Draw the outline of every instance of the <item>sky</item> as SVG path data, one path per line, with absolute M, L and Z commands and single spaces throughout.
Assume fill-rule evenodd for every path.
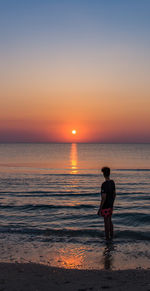
M 0 142 L 68 142 L 137 143 L 150 143 L 150 28 L 150 0 L 144 0 L 64 0 L 0 0 Z M 76 135 L 72 135 L 73 128 L 77 131 Z

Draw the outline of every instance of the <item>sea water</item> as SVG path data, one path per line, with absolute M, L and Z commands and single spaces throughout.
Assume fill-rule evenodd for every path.
M 0 144 L 0 260 L 4 262 L 33 262 L 68 268 L 91 269 L 111 269 L 150 268 L 150 144 Z M 114 208 L 113 219 L 115 234 L 114 240 L 109 243 L 105 241 L 104 233 L 103 218 L 96 215 L 100 202 L 100 188 L 103 178 L 100 169 L 104 166 L 109 166 L 111 170 L 111 177 L 115 181 L 117 195 Z

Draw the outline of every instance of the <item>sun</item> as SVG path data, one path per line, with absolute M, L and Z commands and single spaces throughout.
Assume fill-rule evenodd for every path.
M 73 135 L 77 135 L 75 134 L 77 133 L 75 129 L 73 129 L 72 132 Z

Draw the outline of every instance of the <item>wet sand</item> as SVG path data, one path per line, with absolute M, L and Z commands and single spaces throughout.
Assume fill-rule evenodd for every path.
M 51 267 L 43 265 L 35 264 L 31 263 L 27 264 L 9 263 L 0 263 L 0 291 L 22 291 L 26 290 L 39 291 L 45 291 L 49 290 L 56 291 L 95 291 L 104 290 L 119 291 L 123 290 L 150 291 L 150 269 L 146 270 L 142 269 L 131 270 L 115 271 L 91 270 L 86 270 L 64 269 Z

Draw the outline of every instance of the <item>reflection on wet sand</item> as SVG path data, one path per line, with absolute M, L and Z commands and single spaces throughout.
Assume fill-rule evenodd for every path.
M 113 242 L 107 242 L 103 253 L 103 259 L 104 269 L 107 270 L 112 270 L 113 266 L 113 255 L 114 247 Z
M 78 156 L 77 158 L 77 144 L 73 143 L 71 144 L 70 157 L 71 170 L 71 174 L 75 174 L 78 173 L 77 160 Z
M 57 255 L 55 252 L 55 258 L 53 258 L 54 262 L 55 262 L 55 266 L 70 269 L 80 269 L 83 264 L 84 257 L 83 254 L 83 249 L 82 247 L 78 247 L 78 248 L 67 249 L 63 248 L 58 250 Z M 52 258 L 52 253 L 50 256 L 51 260 Z

